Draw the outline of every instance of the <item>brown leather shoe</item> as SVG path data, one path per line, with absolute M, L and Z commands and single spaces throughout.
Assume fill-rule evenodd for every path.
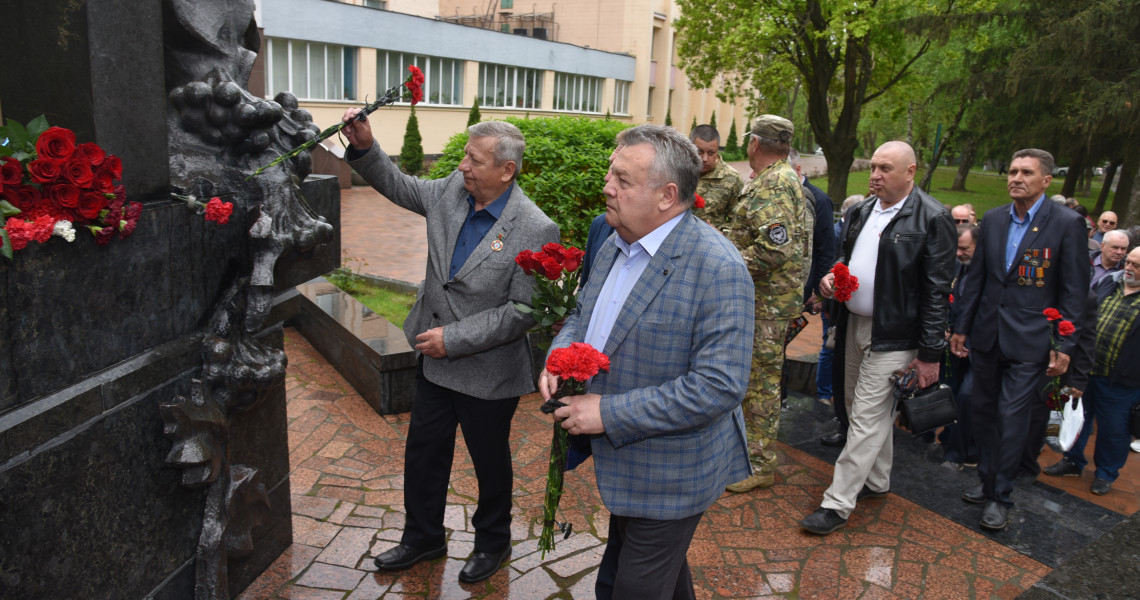
M 735 493 L 741 493 L 749 491 L 755 488 L 765 489 L 771 487 L 775 483 L 774 473 L 755 473 L 744 480 L 726 486 L 727 491 Z

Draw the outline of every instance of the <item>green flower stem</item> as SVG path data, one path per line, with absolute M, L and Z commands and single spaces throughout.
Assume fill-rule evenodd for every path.
M 318 136 L 303 143 L 284 154 L 279 156 L 271 162 L 259 168 L 244 179 L 247 181 L 267 170 L 297 156 L 302 152 L 309 150 L 319 143 L 341 131 L 348 123 L 342 121 L 323 130 Z M 393 103 L 402 98 L 405 85 L 412 79 L 410 75 L 402 83 L 387 90 L 384 96 L 372 103 L 365 105 L 355 120 L 365 121 L 367 116 L 379 108 Z
M 556 420 L 553 425 L 553 434 L 543 510 L 543 527 L 539 538 L 538 547 L 543 559 L 547 551 L 553 551 L 555 547 L 554 532 L 556 525 L 555 516 L 563 491 L 565 466 L 568 448 L 568 433 L 561 425 L 561 421 Z M 553 398 L 556 399 L 585 393 L 586 384 L 573 379 L 566 379 L 561 382 Z

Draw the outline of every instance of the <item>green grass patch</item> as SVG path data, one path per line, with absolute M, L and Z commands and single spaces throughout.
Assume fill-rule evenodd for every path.
M 415 294 L 399 292 L 373 285 L 366 279 L 344 268 L 340 268 L 327 275 L 327 279 L 342 290 L 348 293 L 375 313 L 397 326 L 402 327 L 415 300 Z
M 987 210 L 1006 204 L 1010 201 L 1006 185 L 1006 176 L 999 176 L 993 171 L 971 171 L 965 182 L 966 191 L 949 191 L 956 173 L 956 167 L 938 167 L 935 172 L 928 193 L 941 202 L 952 206 L 967 203 L 972 204 L 979 217 Z M 851 172 L 848 181 L 848 194 L 867 194 L 870 175 L 870 170 Z M 1098 178 L 1092 184 L 1090 196 L 1076 195 L 1077 199 L 1087 207 L 1093 206 L 1101 188 L 1102 180 Z M 1059 194 L 1065 180 L 1055 177 L 1054 180 L 1046 191 L 1047 195 Z M 925 169 L 920 169 L 915 176 L 915 183 L 921 181 L 925 173 Z M 834 198 L 837 210 L 843 198 Z

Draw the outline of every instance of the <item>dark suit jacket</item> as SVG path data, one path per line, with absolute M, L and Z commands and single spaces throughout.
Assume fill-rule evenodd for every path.
M 830 197 L 822 190 L 812 184 L 805 177 L 803 185 L 806 189 L 811 192 L 810 196 L 814 198 L 814 212 L 815 218 L 813 234 L 812 263 L 811 273 L 805 285 L 804 296 L 805 302 L 818 289 L 818 285 L 822 277 L 826 275 L 834 264 L 836 256 L 836 238 L 834 224 L 834 206 Z
M 962 288 L 960 312 L 954 330 L 968 335 L 971 349 L 986 352 L 998 349 L 1010 360 L 1025 362 L 1047 362 L 1050 345 L 1050 324 L 1043 314 L 1044 308 L 1055 308 L 1078 328 L 1075 334 L 1061 339 L 1061 351 L 1073 358 L 1084 323 L 1085 302 L 1089 284 L 1087 241 L 1083 219 L 1073 211 L 1042 197 L 1043 203 L 1022 240 L 1009 272 L 1004 267 L 1006 242 L 1010 220 L 1010 203 L 986 212 L 976 250 Z M 1047 249 L 1050 255 L 1050 267 L 1044 267 L 1043 285 L 1036 285 L 1037 277 L 1032 277 L 1028 285 L 1019 285 L 1019 266 L 1031 267 L 1034 261 L 1043 261 Z
M 584 289 L 589 278 L 592 268 L 596 262 L 595 256 L 604 243 L 614 231 L 614 228 L 606 223 L 605 218 L 606 215 L 604 211 L 603 213 L 594 218 L 589 229 L 579 282 L 580 289 Z

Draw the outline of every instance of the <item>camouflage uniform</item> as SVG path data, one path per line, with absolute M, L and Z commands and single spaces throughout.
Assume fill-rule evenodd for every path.
M 718 158 L 717 164 L 711 171 L 700 178 L 697 188 L 696 193 L 703 197 L 706 203 L 704 209 L 693 209 L 696 215 L 719 229 L 726 225 L 734 203 L 741 193 L 744 186 L 744 180 L 738 172 L 722 160 Z
M 780 382 L 784 356 L 784 340 L 789 321 L 801 314 L 803 303 L 803 288 L 810 271 L 814 216 L 797 175 L 784 158 L 765 169 L 745 188 L 730 217 L 728 237 L 741 252 L 752 275 L 756 289 L 755 333 L 751 375 L 743 406 L 752 465 L 756 473 L 772 474 L 777 461 L 771 446 L 777 437 L 780 413 Z

